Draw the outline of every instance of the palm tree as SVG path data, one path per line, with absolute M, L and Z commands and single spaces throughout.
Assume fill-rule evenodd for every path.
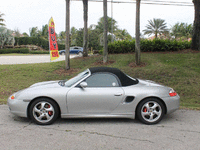
M 107 36 L 108 28 L 107 13 L 107 0 L 103 0 L 103 6 L 104 18 L 104 22 L 103 20 L 104 24 L 104 45 L 103 58 L 103 62 L 104 64 L 108 62 L 108 42 L 107 44 L 108 38 Z
M 181 28 L 180 30 L 180 25 L 181 24 L 177 23 L 173 26 L 172 25 L 171 31 L 171 35 L 174 36 L 174 37 L 176 40 L 179 36 L 180 38 L 180 32 Z
M 145 35 L 149 34 L 148 35 L 154 34 L 156 39 L 158 37 L 158 33 L 159 35 L 168 33 L 168 30 L 166 25 L 165 20 L 161 19 L 155 19 L 155 18 L 152 20 L 148 20 L 148 24 L 149 23 L 146 27 L 148 29 L 143 30 L 144 34 Z
M 113 25 L 113 32 L 114 32 L 118 29 L 117 25 L 117 21 L 107 16 L 107 20 L 108 32 L 112 33 L 112 23 Z M 104 17 L 102 17 L 99 19 L 98 26 L 97 24 L 96 29 L 100 32 L 98 33 L 103 33 L 104 31 Z
M 65 48 L 66 53 L 65 56 L 65 69 L 68 70 L 70 69 L 70 56 L 69 58 L 70 54 L 69 56 L 70 46 L 70 37 L 69 33 L 70 29 L 70 0 L 66 0 L 66 39 L 65 43 L 66 41 Z
M 1 17 L 5 14 L 1 13 L 0 14 L 0 23 L 1 26 L 5 26 L 5 24 L 3 23 L 1 23 L 2 22 L 6 21 Z
M 141 0 L 136 0 L 136 34 L 135 49 L 135 56 L 136 64 L 139 65 L 140 65 L 141 60 L 141 56 L 140 41 L 140 4 Z
M 181 24 L 177 23 L 171 28 L 171 35 L 175 37 L 175 39 L 180 38 L 184 38 L 184 39 L 186 38 L 187 39 L 191 37 L 192 35 L 193 28 L 192 24 L 189 24 L 189 25 L 186 23 L 179 23 Z
M 32 37 L 37 37 L 38 35 L 38 27 L 33 27 L 29 29 L 30 35 Z
M 88 0 L 83 0 L 84 14 L 84 35 L 83 39 L 84 37 L 83 42 L 83 57 L 87 57 L 88 55 L 88 49 L 87 51 L 88 47 L 88 27 L 87 29 L 88 23 Z
M 41 35 L 43 38 L 48 39 L 48 25 L 47 24 L 42 26 Z
M 193 25 L 191 24 L 188 25 L 187 23 L 183 23 L 181 32 L 183 37 L 186 37 L 187 40 L 188 38 L 192 37 L 193 27 Z
M 200 50 L 200 10 L 199 12 L 200 8 L 200 1 L 198 0 L 193 0 L 195 13 L 194 21 L 193 25 L 194 23 L 193 32 L 192 41 L 191 48 L 194 50 Z
M 133 38 L 131 36 L 126 29 L 120 30 L 121 29 L 117 29 L 115 33 L 116 37 L 121 40 L 130 40 Z
M 76 43 L 77 29 L 74 27 L 72 27 L 70 31 L 71 35 L 71 45 L 75 46 L 76 44 Z

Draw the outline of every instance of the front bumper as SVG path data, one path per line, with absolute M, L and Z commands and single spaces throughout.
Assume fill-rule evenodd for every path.
M 177 94 L 176 96 L 163 98 L 164 101 L 166 105 L 167 110 L 167 114 L 171 113 L 179 109 L 180 103 L 180 96 Z
M 15 99 L 13 100 L 9 97 L 7 101 L 7 103 L 9 107 L 10 112 L 14 114 L 15 115 L 22 117 L 27 117 L 27 110 L 29 102 L 25 102 L 22 100 Z

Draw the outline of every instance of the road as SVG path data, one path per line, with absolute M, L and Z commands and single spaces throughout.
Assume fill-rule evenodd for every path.
M 24 64 L 39 63 L 46 63 L 50 62 L 50 56 L 48 55 L 26 55 L 22 56 L 16 55 L 18 56 L 0 56 L 0 65 L 4 65 L 17 64 Z M 54 62 L 59 61 L 65 60 L 65 56 L 61 55 L 60 56 L 58 59 L 54 60 Z M 77 56 L 78 55 L 70 55 L 70 58 L 73 58 Z
M 109 149 L 124 150 L 142 150 L 146 149 L 159 150 L 163 149 L 170 150 L 186 150 L 190 149 L 195 150 L 200 150 L 200 111 L 184 110 L 179 110 L 174 113 L 165 116 L 163 120 L 159 124 L 150 126 L 142 124 L 139 121 L 130 119 L 58 119 L 53 125 L 45 126 L 40 126 L 33 123 L 28 119 L 17 117 L 11 114 L 8 109 L 8 106 L 4 105 L 0 105 L 0 150 L 12 150 L 35 149 L 64 150 L 68 149 L 79 150 L 105 150 Z

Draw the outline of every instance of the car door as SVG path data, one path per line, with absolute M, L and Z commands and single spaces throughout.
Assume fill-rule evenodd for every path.
M 79 52 L 79 48 L 77 47 L 73 47 L 71 48 L 70 49 L 70 54 L 77 54 Z
M 124 92 L 120 85 L 121 85 L 118 79 L 115 75 L 108 73 L 97 73 L 93 75 L 92 75 L 83 82 L 86 82 L 88 87 L 82 88 L 78 86 L 73 88 L 68 92 L 67 97 L 67 102 L 68 112 L 71 114 L 103 114 L 112 112 L 122 101 L 124 94 Z

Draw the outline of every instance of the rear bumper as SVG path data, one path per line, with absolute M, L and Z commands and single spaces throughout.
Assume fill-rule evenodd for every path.
M 180 96 L 177 94 L 176 96 L 164 98 L 163 99 L 166 105 L 167 110 L 167 114 L 171 113 L 179 109 L 180 103 Z

